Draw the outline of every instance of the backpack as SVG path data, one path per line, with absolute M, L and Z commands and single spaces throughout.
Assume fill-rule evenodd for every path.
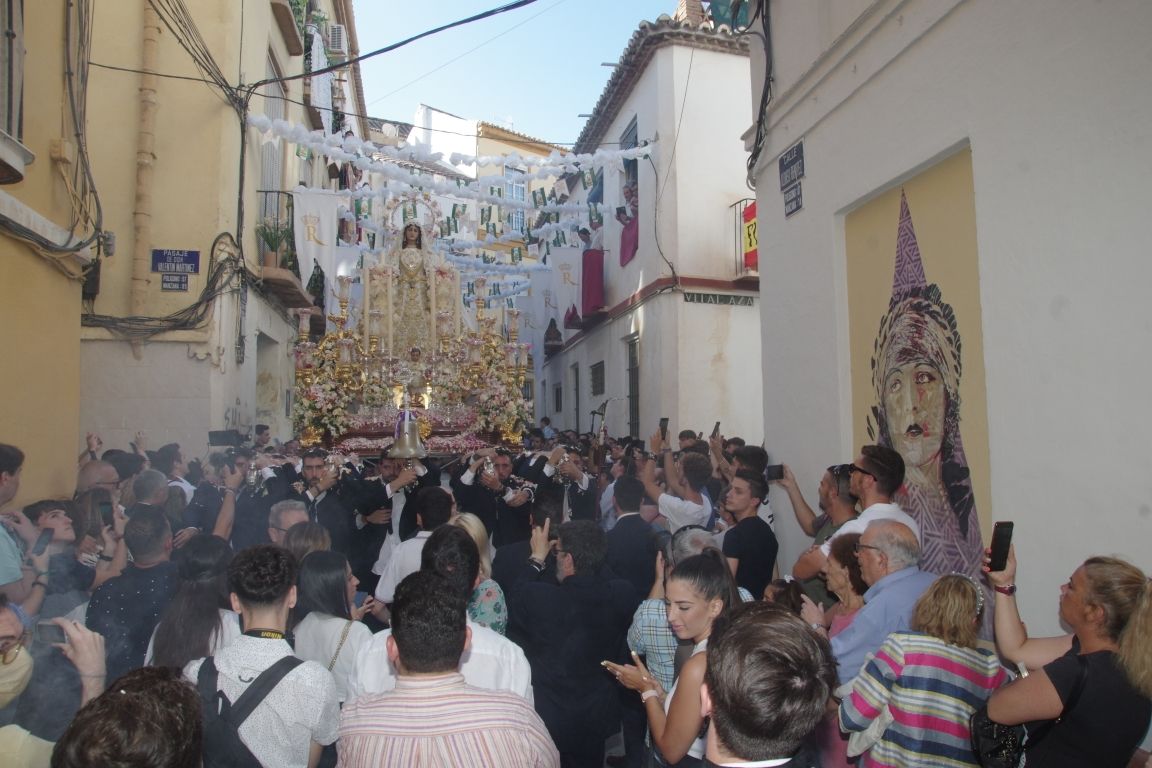
M 289 656 L 281 659 L 259 675 L 233 704 L 218 688 L 218 673 L 212 657 L 206 658 L 199 669 L 197 683 L 203 716 L 203 768 L 260 768 L 261 764 L 242 741 L 237 730 L 253 711 L 290 671 L 303 663 L 299 658 Z

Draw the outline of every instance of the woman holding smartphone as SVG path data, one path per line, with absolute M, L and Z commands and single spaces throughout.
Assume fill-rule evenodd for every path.
M 684 664 L 670 691 L 666 694 L 660 684 L 633 652 L 635 665 L 620 665 L 605 661 L 604 666 L 625 686 L 640 693 L 646 712 L 657 764 L 690 768 L 703 765 L 705 741 L 701 735 L 703 720 L 700 691 L 706 665 L 707 642 L 715 622 L 728 608 L 739 602 L 737 588 L 726 560 L 719 550 L 709 547 L 700 554 L 681 561 L 670 573 L 666 586 L 667 620 L 676 638 L 693 641 L 692 655 Z
M 1140 569 L 1116 557 L 1091 557 L 1078 567 L 1060 590 L 1060 619 L 1074 631 L 1070 635 L 1042 638 L 1027 638 L 1016 604 L 1016 559 L 1011 548 L 1004 570 L 986 573 L 995 590 L 995 633 L 1001 655 L 1032 672 L 999 690 L 988 701 L 989 718 L 1005 725 L 1027 724 L 1027 763 L 1030 768 L 1066 767 L 1101 768 L 1126 766 L 1148 728 L 1152 712 L 1152 582 Z

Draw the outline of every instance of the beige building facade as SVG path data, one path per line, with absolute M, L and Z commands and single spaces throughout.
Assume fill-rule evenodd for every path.
M 297 186 L 336 187 L 324 160 L 247 126 L 247 115 L 266 115 L 332 133 L 368 134 L 358 68 L 354 65 L 304 78 L 358 55 L 351 0 L 303 4 L 279 0 L 243 3 L 212 0 L 188 5 L 190 19 L 162 18 L 148 2 L 103 3 L 95 16 L 90 81 L 90 143 L 106 212 L 105 228 L 116 233 L 118 254 L 102 261 L 100 291 L 90 301 L 81 336 L 80 429 L 100 432 L 108 445 L 124 446 L 138 429 L 147 433 L 150 447 L 176 440 L 190 457 L 206 452 L 209 430 L 235 430 L 247 436 L 258 423 L 271 426 L 275 439 L 290 439 L 296 311 L 313 303 L 294 270 L 289 190 Z M 276 231 L 283 241 L 276 255 L 266 256 L 265 228 Z

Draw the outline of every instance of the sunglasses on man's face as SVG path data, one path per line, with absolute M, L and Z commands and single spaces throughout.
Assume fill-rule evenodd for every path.
M 851 464 L 849 467 L 849 473 L 860 473 L 876 479 L 876 475 L 872 472 L 855 464 Z

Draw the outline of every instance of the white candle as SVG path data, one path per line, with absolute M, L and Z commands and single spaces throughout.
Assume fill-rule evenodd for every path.
M 453 307 L 456 318 L 456 334 L 459 338 L 462 328 L 462 317 L 461 304 L 462 300 L 461 281 L 459 270 L 454 270 L 454 280 Z
M 391 269 L 389 266 L 385 271 L 387 303 L 387 351 L 389 355 L 393 355 L 394 307 L 394 288 Z
M 373 331 L 370 314 L 371 310 L 371 269 L 367 265 L 361 269 L 362 295 L 362 318 L 363 330 L 362 332 L 366 349 L 367 347 L 367 342 Z
M 429 272 L 430 296 L 430 312 L 432 321 L 430 324 L 430 346 L 429 355 L 437 349 L 437 325 L 436 321 L 437 313 L 436 309 L 437 303 L 437 270 L 435 264 L 427 266 Z

